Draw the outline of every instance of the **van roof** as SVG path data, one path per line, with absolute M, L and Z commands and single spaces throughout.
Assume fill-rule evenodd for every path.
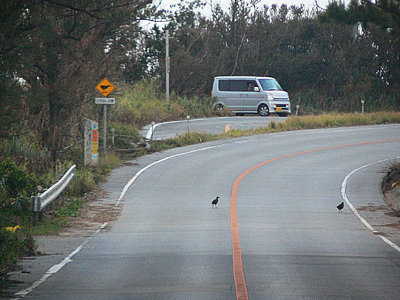
M 217 76 L 213 78 L 216 79 L 274 79 L 273 77 L 269 77 L 255 76 Z

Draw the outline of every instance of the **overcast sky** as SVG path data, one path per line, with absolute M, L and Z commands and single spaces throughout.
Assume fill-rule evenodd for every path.
M 259 5 L 266 5 L 271 6 L 272 4 L 276 4 L 280 6 L 282 4 L 286 4 L 289 6 L 294 4 L 299 6 L 300 4 L 304 4 L 307 8 L 311 8 L 315 7 L 315 0 L 261 0 Z M 153 0 L 153 3 L 156 4 L 162 2 L 161 4 L 161 8 L 167 9 L 168 8 L 172 5 L 176 4 L 180 2 L 179 0 Z M 228 9 L 230 2 L 231 4 L 231 0 L 204 0 L 205 2 L 209 3 L 212 1 L 213 5 L 219 3 L 224 9 Z M 319 6 L 325 8 L 328 4 L 330 0 L 317 0 Z M 209 6 L 205 9 L 204 13 L 210 13 L 210 9 Z

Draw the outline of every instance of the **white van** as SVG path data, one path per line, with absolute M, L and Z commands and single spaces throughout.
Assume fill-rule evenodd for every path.
M 291 113 L 291 110 L 288 93 L 281 88 L 279 84 L 274 78 L 270 77 L 238 76 L 219 76 L 214 78 L 212 93 L 212 96 L 217 98 L 219 100 L 213 104 L 216 110 L 220 110 L 224 107 L 228 108 L 232 111 L 239 114 L 250 113 L 257 113 L 263 116 L 267 116 L 271 113 L 275 113 L 281 116 L 285 116 Z

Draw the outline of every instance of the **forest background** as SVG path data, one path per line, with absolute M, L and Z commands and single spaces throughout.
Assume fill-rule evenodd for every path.
M 353 113 L 361 110 L 361 101 L 365 101 L 365 112 L 400 111 L 400 5 L 398 0 L 352 1 L 347 6 L 334 1 L 326 8 L 282 5 L 260 6 L 257 0 L 232 0 L 228 9 L 215 5 L 210 16 L 199 13 L 204 1 L 182 2 L 171 11 L 160 10 L 148 0 L 3 0 L 0 5 L 0 206 L 3 214 L 0 223 L 0 240 L 10 239 L 16 243 L 2 228 L 24 222 L 29 216 L 30 196 L 38 192 L 37 186 L 49 186 L 70 165 L 77 163 L 86 182 L 76 190 L 82 196 L 89 189 L 87 181 L 94 183 L 103 177 L 99 173 L 83 166 L 83 119 L 102 120 L 102 106 L 94 104 L 94 98 L 101 96 L 94 88 L 105 76 L 117 87 L 113 94 L 118 104 L 109 108 L 110 128 L 114 127 L 120 143 L 131 145 L 141 140 L 137 130 L 149 123 L 185 118 L 188 113 L 192 117 L 213 116 L 211 90 L 214 76 L 223 75 L 274 76 L 290 96 L 292 106 L 300 105 L 302 114 L 341 113 Z M 168 29 L 170 38 L 170 102 L 165 102 L 165 33 Z M 114 167 L 109 156 L 103 160 L 104 168 Z
M 122 98 L 134 90 L 134 84 L 144 80 L 152 93 L 144 98 L 162 99 L 165 83 L 165 30 L 170 30 L 170 86 L 173 93 L 170 104 L 166 108 L 164 103 L 152 104 L 152 112 L 141 115 L 142 100 L 131 98 L 127 100 L 136 109 L 128 114 L 114 114 L 115 120 L 140 127 L 151 121 L 163 121 L 171 116 L 162 112 L 178 110 L 183 118 L 191 107 L 209 101 L 213 78 L 219 75 L 250 75 L 275 77 L 290 95 L 293 106 L 300 104 L 303 113 L 340 112 L 359 112 L 361 99 L 365 101 L 366 111 L 398 110 L 400 106 L 400 23 L 399 0 L 383 0 L 376 3 L 352 1 L 346 8 L 339 2 L 333 2 L 326 8 L 307 9 L 303 6 L 276 5 L 259 7 L 256 0 L 232 0 L 229 9 L 225 12 L 219 5 L 213 6 L 212 16 L 204 16 L 195 10 L 205 4 L 201 1 L 183 2 L 170 12 L 159 10 L 149 0 L 117 1 L 6 0 L 2 2 L 0 18 L 0 109 L 0 136 L 1 140 L 32 134 L 38 145 L 50 152 L 52 162 L 56 161 L 62 149 L 70 145 L 72 140 L 82 136 L 82 118 L 101 120 L 101 108 L 93 103 L 98 93 L 94 88 L 105 76 L 118 87 L 113 97 Z M 181 103 L 176 98 L 194 99 L 180 109 Z M 141 27 L 144 20 L 154 21 L 154 26 L 145 28 Z

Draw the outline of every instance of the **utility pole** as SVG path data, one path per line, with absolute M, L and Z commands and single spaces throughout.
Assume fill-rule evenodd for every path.
M 166 67 L 166 102 L 169 103 L 169 79 L 170 65 L 169 48 L 169 30 L 166 30 Z

